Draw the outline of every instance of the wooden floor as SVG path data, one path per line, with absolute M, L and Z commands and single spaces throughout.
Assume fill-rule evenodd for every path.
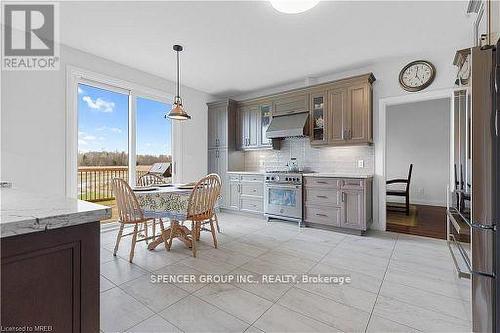
M 446 239 L 446 207 L 431 206 L 423 205 L 413 205 L 416 209 L 413 210 L 412 214 L 416 214 L 416 218 L 415 216 L 408 218 L 404 212 L 387 211 L 387 223 L 386 230 L 395 232 L 442 239 Z M 413 223 L 408 223 L 405 226 L 405 221 L 413 221 Z

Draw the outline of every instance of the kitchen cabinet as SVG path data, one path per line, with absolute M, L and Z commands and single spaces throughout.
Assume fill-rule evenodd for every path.
M 272 117 L 272 106 L 269 102 L 268 104 L 262 104 L 259 106 L 260 112 L 260 122 L 259 145 L 262 146 L 271 146 L 272 144 L 272 140 L 267 138 L 266 136 L 266 132 L 270 124 Z
M 340 226 L 344 228 L 357 229 L 361 230 L 366 228 L 363 222 L 364 209 L 363 206 L 363 200 L 364 192 L 361 190 L 347 190 L 343 189 L 341 194 L 343 199 L 342 212 L 342 216 Z
M 228 199 L 227 203 L 226 208 L 233 210 L 239 210 L 240 208 L 240 183 L 239 176 L 235 176 L 231 175 L 230 177 L 229 175 L 229 182 Z
M 239 112 L 240 118 L 240 143 L 242 149 L 254 149 L 258 147 L 259 138 L 260 116 L 260 110 L 259 105 L 252 105 L 250 106 L 246 106 L 241 108 Z
M 372 84 L 376 78 L 371 74 L 366 74 L 361 76 L 333 82 L 323 87 L 327 92 L 321 92 L 311 93 L 311 103 L 310 120 L 311 132 L 310 141 L 312 146 L 339 146 L 368 144 L 372 144 Z M 322 117 L 324 124 L 322 129 L 318 121 Z
M 222 185 L 221 196 L 222 200 L 218 203 L 223 206 L 227 206 L 229 199 L 227 198 L 229 191 L 229 185 L 227 179 L 228 175 L 227 172 L 229 168 L 229 157 L 236 149 L 236 142 L 237 106 L 236 102 L 231 100 L 225 100 L 208 104 L 208 158 L 207 167 L 208 173 L 216 173 L 221 177 Z
M 208 116 L 208 148 L 216 148 L 227 147 L 228 143 L 228 112 L 226 106 L 222 105 L 222 106 L 209 107 Z
M 278 116 L 303 112 L 309 112 L 310 107 L 309 102 L 309 93 L 303 92 L 299 93 L 295 93 L 285 94 L 286 95 L 276 97 L 274 101 L 274 110 L 273 115 Z
M 240 118 L 239 127 L 240 131 L 239 140 L 239 147 L 243 150 L 268 149 L 273 147 L 273 143 L 271 139 L 267 139 L 266 134 L 267 128 L 268 128 L 272 118 L 272 103 L 268 102 L 264 102 L 258 104 L 241 106 L 239 109 L 239 120 Z
M 310 139 L 312 144 L 321 145 L 328 143 L 328 134 L 325 130 L 329 127 L 326 124 L 329 120 L 326 110 L 327 110 L 327 94 L 325 90 L 320 92 L 316 92 L 311 94 L 311 117 L 309 125 L 310 125 Z
M 344 113 L 344 127 L 347 135 L 344 139 L 350 144 L 363 143 L 370 143 L 372 139 L 371 131 L 372 127 L 372 121 L 371 102 L 370 98 L 371 90 L 367 82 L 350 86 L 347 89 L 347 107 Z
M 215 149 L 208 149 L 208 173 L 214 173 L 219 175 L 221 179 L 222 185 L 220 198 L 219 204 L 223 206 L 227 206 L 228 198 L 225 197 L 228 192 L 227 170 L 228 168 L 228 148 L 217 148 Z
M 229 193 L 228 204 L 224 207 L 227 209 L 244 212 L 261 214 L 263 213 L 264 199 L 264 179 L 263 175 L 257 174 L 243 174 L 229 173 Z
M 73 220 L 85 219 L 85 213 L 80 216 L 76 214 L 61 215 L 57 218 L 69 219 L 67 227 L 57 228 L 61 222 L 54 223 L 54 230 L 50 227 L 42 231 L 16 235 L 1 238 L 1 321 L 0 325 L 8 331 L 7 327 L 31 328 L 35 330 L 15 330 L 27 332 L 31 331 L 40 332 L 45 328 L 53 332 L 99 332 L 99 269 L 100 221 L 73 225 Z M 25 226 L 22 230 L 39 231 L 33 227 Z M 44 217 L 44 227 L 50 217 Z M 54 209 L 54 213 L 63 214 Z
M 331 229 L 348 231 L 362 234 L 366 231 L 372 220 L 372 178 L 347 178 L 315 177 L 307 176 L 304 179 L 304 222 L 306 226 L 310 226 Z

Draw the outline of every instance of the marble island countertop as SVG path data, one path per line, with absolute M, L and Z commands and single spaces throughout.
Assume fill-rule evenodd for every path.
M 302 175 L 308 177 L 317 177 L 340 178 L 349 178 L 366 179 L 373 178 L 373 175 L 362 174 L 350 173 L 335 173 L 313 172 L 306 172 Z M 266 173 L 265 171 L 228 171 L 229 174 L 248 174 L 253 175 L 257 174 L 262 175 Z
M 34 194 L 11 188 L 2 188 L 0 191 L 0 236 L 1 238 L 53 229 L 62 228 L 70 226 L 103 220 L 111 217 L 111 208 L 104 206 L 87 202 L 80 200 L 50 195 Z

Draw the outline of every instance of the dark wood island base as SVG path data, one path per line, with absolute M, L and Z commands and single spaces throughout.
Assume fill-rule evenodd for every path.
M 1 321 L 2 331 L 23 332 L 99 332 L 100 244 L 100 223 L 97 221 L 60 228 L 6 237 L 1 239 Z

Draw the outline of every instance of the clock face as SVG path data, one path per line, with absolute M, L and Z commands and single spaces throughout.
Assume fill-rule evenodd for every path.
M 399 80 L 401 85 L 405 90 L 414 92 L 419 91 L 425 88 L 431 84 L 434 79 L 435 75 L 435 71 L 434 67 L 431 63 L 424 61 L 415 61 L 405 66 L 401 71 L 399 76 Z

